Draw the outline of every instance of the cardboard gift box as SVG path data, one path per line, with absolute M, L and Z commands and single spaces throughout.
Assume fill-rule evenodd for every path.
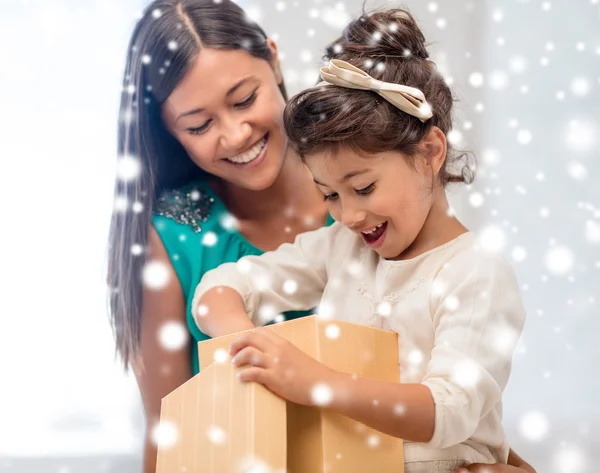
M 386 435 L 355 421 L 324 408 L 302 406 L 284 401 L 260 385 L 253 383 L 241 384 L 235 376 L 237 370 L 228 359 L 227 350 L 235 334 L 200 342 L 198 346 L 200 373 L 164 398 L 161 407 L 161 424 L 168 424 L 176 433 L 176 440 L 158 447 L 157 473 L 284 473 L 402 473 L 404 469 L 403 447 L 402 440 Z M 267 327 L 325 365 L 336 370 L 382 381 L 399 382 L 398 342 L 396 333 L 348 323 L 311 316 L 273 325 Z

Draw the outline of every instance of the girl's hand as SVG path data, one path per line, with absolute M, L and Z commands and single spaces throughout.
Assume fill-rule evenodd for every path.
M 319 404 L 318 399 L 315 403 L 312 395 L 314 388 L 321 384 L 327 386 L 329 381 L 333 378 L 335 372 L 307 355 L 288 341 L 274 333 L 264 328 L 258 328 L 249 332 L 242 334 L 233 341 L 230 347 L 230 353 L 233 357 L 232 361 L 236 367 L 247 366 L 239 372 L 239 377 L 242 382 L 255 382 L 260 383 L 279 396 L 287 400 L 304 405 L 312 405 Z

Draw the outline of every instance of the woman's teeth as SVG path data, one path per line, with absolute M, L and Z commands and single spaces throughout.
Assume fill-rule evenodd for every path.
M 263 138 L 249 150 L 243 153 L 230 157 L 225 159 L 236 164 L 245 164 L 251 162 L 259 156 L 266 144 L 266 138 Z
M 373 233 L 382 226 L 385 222 L 380 224 L 379 224 L 371 229 L 364 231 L 362 231 L 362 233 L 368 235 Z

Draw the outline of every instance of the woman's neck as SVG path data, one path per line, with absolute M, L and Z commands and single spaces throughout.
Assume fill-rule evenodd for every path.
M 282 169 L 277 179 L 269 188 L 259 191 L 245 189 L 222 182 L 220 186 L 220 193 L 228 210 L 239 220 L 251 220 L 257 222 L 265 222 L 284 217 L 297 216 L 301 214 L 306 218 L 318 218 L 325 208 L 323 201 L 309 171 L 296 154 L 288 150 Z

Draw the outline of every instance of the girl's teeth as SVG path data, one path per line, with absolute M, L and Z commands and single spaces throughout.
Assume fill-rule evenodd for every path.
M 226 158 L 229 161 L 239 164 L 243 164 L 248 163 L 252 161 L 257 158 L 263 149 L 266 144 L 266 140 L 267 139 L 263 138 L 255 145 L 248 151 L 232 157 Z
M 366 234 L 370 234 L 374 232 L 384 224 L 382 222 L 375 227 L 367 231 L 363 231 L 362 233 Z

